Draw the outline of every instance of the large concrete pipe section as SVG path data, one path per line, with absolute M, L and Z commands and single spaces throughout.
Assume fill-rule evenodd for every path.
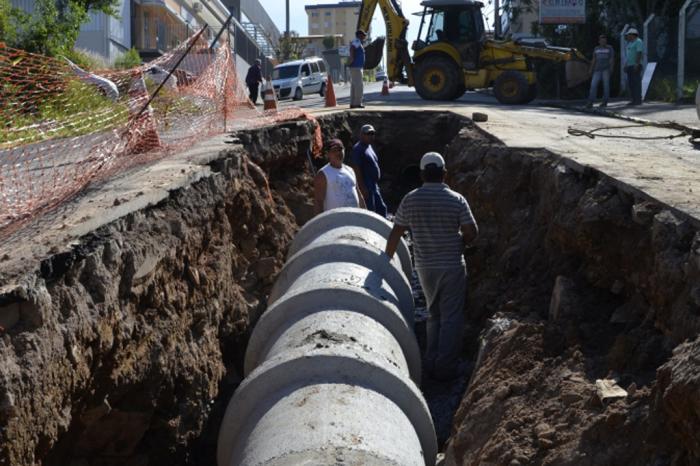
M 348 227 L 359 227 L 373 231 L 386 239 L 392 228 L 392 224 L 382 217 L 370 211 L 353 208 L 340 208 L 324 212 L 305 224 L 296 235 L 289 248 L 288 258 L 292 257 L 298 251 L 316 239 L 322 234 L 329 238 L 336 236 L 342 237 Z M 404 272 L 410 278 L 412 269 L 410 253 L 406 245 L 402 240 L 396 252 Z
M 217 454 L 219 466 L 278 465 L 434 465 L 437 445 L 430 412 L 416 384 L 420 379 L 420 356 L 413 330 L 413 303 L 405 296 L 407 285 L 399 260 L 391 262 L 380 251 L 384 246 L 373 231 L 356 227 L 349 227 L 358 238 L 334 240 L 332 249 L 322 231 L 291 256 L 285 267 L 285 283 L 258 322 L 250 339 L 245 360 L 245 379 L 230 401 L 220 429 Z

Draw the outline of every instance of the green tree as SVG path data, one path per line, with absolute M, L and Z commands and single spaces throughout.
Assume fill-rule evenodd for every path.
M 9 46 L 26 50 L 31 52 L 45 54 L 53 56 L 63 54 L 72 49 L 79 34 L 81 25 L 89 20 L 88 11 L 94 11 L 103 12 L 111 16 L 117 16 L 116 8 L 118 0 L 35 0 L 35 12 L 31 15 L 17 8 L 12 7 L 9 0 L 0 0 L 0 41 L 5 42 Z
M 334 49 L 335 45 L 335 38 L 332 36 L 325 36 L 322 41 L 322 44 L 326 50 Z
M 295 31 L 290 31 L 289 35 L 285 34 L 281 37 L 280 37 L 276 52 L 278 60 L 285 61 L 299 59 L 306 45 L 304 41 L 299 38 L 299 34 Z
M 134 47 L 130 49 L 117 57 L 114 62 L 114 67 L 118 69 L 127 69 L 136 67 L 141 64 L 141 58 L 138 52 Z

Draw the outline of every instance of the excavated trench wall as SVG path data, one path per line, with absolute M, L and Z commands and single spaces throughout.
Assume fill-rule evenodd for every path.
M 329 114 L 320 119 L 325 137 L 340 137 L 348 146 L 362 123 L 376 126 L 386 197 L 392 207 L 417 183 L 415 167 L 424 151 L 439 150 L 447 156 L 452 187 L 468 197 L 482 232 L 469 258 L 470 291 L 464 357 L 477 360 L 468 389 L 457 412 L 447 450 L 447 464 L 693 464 L 700 454 L 698 376 L 700 342 L 694 340 L 700 323 L 700 239 L 697 222 L 596 171 L 547 152 L 509 148 L 454 114 L 423 112 Z M 312 216 L 311 179 L 307 154 L 314 128 L 307 120 L 237 134 L 240 144 L 221 152 L 210 165 L 214 173 L 171 194 L 167 201 L 119 219 L 82 238 L 76 246 L 2 278 L 6 284 L 0 303 L 3 330 L 0 340 L 0 464 L 214 464 L 215 438 L 224 407 L 241 378 L 242 358 L 250 326 L 260 314 L 294 231 Z M 596 401 L 594 381 L 608 376 L 629 392 L 627 397 L 604 405 Z M 486 337 L 479 353 L 479 333 Z

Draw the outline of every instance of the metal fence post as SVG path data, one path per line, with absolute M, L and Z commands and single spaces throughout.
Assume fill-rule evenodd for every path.
M 686 0 L 679 12 L 678 27 L 678 63 L 677 86 L 677 100 L 681 100 L 683 96 L 684 77 L 685 69 L 685 49 L 686 27 L 686 12 L 689 6 L 697 0 Z
M 644 48 L 643 57 L 643 66 L 645 70 L 648 64 L 649 56 L 649 25 L 654 19 L 656 15 L 652 13 L 649 16 L 645 22 L 644 21 L 643 32 L 644 36 L 643 37 Z

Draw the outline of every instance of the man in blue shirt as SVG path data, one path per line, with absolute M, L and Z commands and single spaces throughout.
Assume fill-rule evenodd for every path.
M 631 99 L 630 105 L 642 105 L 642 77 L 643 67 L 642 63 L 644 46 L 642 41 L 639 37 L 638 31 L 634 28 L 630 28 L 626 34 L 627 45 L 626 48 L 626 60 L 625 71 L 627 75 Z
M 387 207 L 381 196 L 378 183 L 381 177 L 381 173 L 378 161 L 378 157 L 372 146 L 376 132 L 372 125 L 366 124 L 360 130 L 360 140 L 353 146 L 352 153 L 352 164 L 356 174 L 357 181 L 360 191 L 364 197 L 367 209 L 375 212 L 383 217 L 387 216 Z
M 363 46 L 363 42 L 367 36 L 363 29 L 356 31 L 356 37 L 351 43 L 349 49 L 350 54 L 349 59 L 348 66 L 350 70 L 351 84 L 350 108 L 364 108 L 363 101 L 363 76 L 362 74 L 365 62 L 365 50 Z

